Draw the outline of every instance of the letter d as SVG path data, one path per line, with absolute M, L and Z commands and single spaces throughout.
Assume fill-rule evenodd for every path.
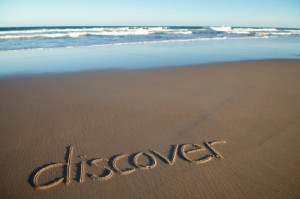
M 71 163 L 73 148 L 72 146 L 69 146 L 69 150 L 67 152 L 67 159 L 65 163 L 56 163 L 50 164 L 38 170 L 35 174 L 33 178 L 33 183 L 36 189 L 39 190 L 45 190 L 53 187 L 56 186 L 61 183 L 65 180 L 65 181 L 67 185 L 70 183 L 71 167 Z M 38 182 L 38 180 L 41 174 L 51 169 L 59 167 L 64 167 L 65 165 L 67 172 L 67 176 L 63 176 L 60 178 L 45 185 L 40 185 Z

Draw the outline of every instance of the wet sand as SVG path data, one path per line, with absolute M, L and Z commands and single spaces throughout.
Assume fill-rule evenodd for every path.
M 300 60 L 267 60 L 259 61 L 200 65 L 182 67 L 132 70 L 97 71 L 17 77 L 0 79 L 0 177 L 0 198 L 148 198 L 299 198 L 300 170 Z M 59 180 L 52 186 L 53 180 Z

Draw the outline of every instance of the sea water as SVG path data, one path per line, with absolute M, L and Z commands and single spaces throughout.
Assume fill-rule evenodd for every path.
M 300 29 L 292 28 L 259 28 L 237 27 L 23 27 L 21 28 L 0 28 L 0 76 L 5 76 L 23 74 L 31 74 L 65 72 L 82 70 L 101 69 L 133 69 L 153 67 L 160 67 L 231 61 L 266 59 L 280 59 L 285 58 L 300 59 Z

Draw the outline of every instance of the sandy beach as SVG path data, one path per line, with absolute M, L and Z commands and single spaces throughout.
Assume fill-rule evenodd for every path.
M 300 60 L 266 60 L 260 61 L 238 62 L 136 70 L 116 70 L 94 71 L 12 77 L 0 79 L 0 177 L 0 198 L 62 198 L 66 199 L 87 198 L 300 198 L 300 150 L 299 146 L 300 120 Z

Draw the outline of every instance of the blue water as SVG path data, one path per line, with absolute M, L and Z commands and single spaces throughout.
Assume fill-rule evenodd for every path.
M 95 26 L 89 27 L 81 26 L 83 27 L 31 27 L 9 28 L 0 28 L 0 51 L 11 50 L 24 49 L 68 47 L 72 47 L 98 45 L 117 45 L 131 43 L 151 43 L 184 41 L 215 40 L 222 40 L 248 38 L 257 38 L 300 37 L 300 29 L 292 28 L 259 28 L 237 27 L 186 27 L 182 26 L 174 27 L 131 27 L 99 27 Z
M 24 74 L 56 73 L 100 69 L 135 69 L 155 67 L 166 67 L 195 64 L 246 60 L 269 59 L 280 59 L 284 58 L 295 59 L 300 59 L 300 35 L 299 30 L 295 29 L 265 28 L 243 28 L 221 27 L 75 27 L 68 27 L 60 28 L 51 27 L 47 28 L 0 28 L 0 77 L 10 76 Z

